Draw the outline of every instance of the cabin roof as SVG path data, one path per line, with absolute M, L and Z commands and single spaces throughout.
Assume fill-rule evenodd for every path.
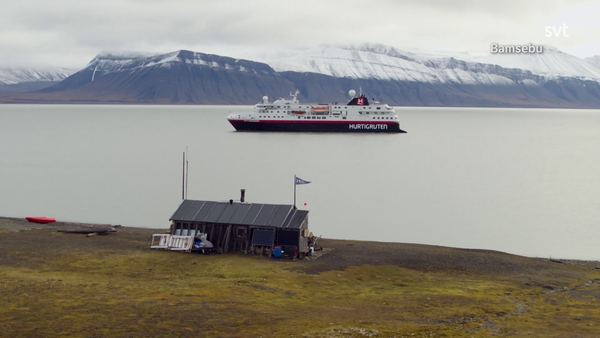
M 296 229 L 300 229 L 303 223 L 308 216 L 308 211 L 295 209 L 293 205 L 267 204 L 255 203 L 223 202 L 196 200 L 184 200 L 169 220 L 180 222 L 203 223 L 242 225 L 247 225 L 257 227 L 267 227 Z

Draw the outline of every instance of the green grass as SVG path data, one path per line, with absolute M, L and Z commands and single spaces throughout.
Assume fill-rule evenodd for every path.
M 178 337 L 191 336 L 220 337 L 362 337 L 367 336 L 390 337 L 451 337 L 530 336 L 560 337 L 573 336 L 600 336 L 599 285 L 547 294 L 545 289 L 529 287 L 506 276 L 423 272 L 391 266 L 362 266 L 313 274 L 297 272 L 298 262 L 272 259 L 258 256 L 230 254 L 220 255 L 196 255 L 153 250 L 85 253 L 77 252 L 62 257 L 35 262 L 36 268 L 0 267 L 0 330 L 12 337 L 53 336 L 85 337 L 124 336 Z M 589 271 L 588 280 L 600 278 L 599 272 Z M 573 287 L 586 282 L 581 280 L 571 280 Z

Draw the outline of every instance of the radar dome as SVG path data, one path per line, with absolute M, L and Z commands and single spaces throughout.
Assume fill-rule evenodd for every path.
M 266 95 L 262 97 L 262 99 L 264 102 L 268 102 L 268 95 L 267 97 Z
M 354 97 L 356 93 L 355 90 L 354 91 L 353 89 L 349 91 L 349 95 L 350 97 Z

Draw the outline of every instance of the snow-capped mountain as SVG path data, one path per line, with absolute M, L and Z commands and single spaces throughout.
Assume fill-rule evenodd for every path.
M 0 84 L 9 85 L 27 82 L 54 81 L 59 81 L 63 80 L 75 72 L 75 70 L 63 68 L 43 68 L 45 69 L 35 68 L 28 69 L 22 68 L 0 68 Z
M 305 50 L 293 56 L 271 60 L 267 62 L 277 71 L 312 72 L 336 77 L 340 77 L 432 83 L 488 84 L 507 85 L 513 82 L 505 73 L 512 69 L 518 69 L 548 78 L 563 77 L 573 77 L 600 81 L 600 61 L 595 62 L 584 60 L 547 46 L 542 54 L 492 54 L 484 56 L 473 56 L 466 53 L 416 53 L 397 49 L 389 46 L 364 44 L 357 46 L 335 47 L 330 46 Z
M 95 73 L 101 72 L 103 74 L 140 70 L 145 68 L 162 67 L 169 67 L 183 64 L 199 66 L 232 71 L 246 72 L 257 74 L 261 73 L 266 74 L 273 73 L 273 70 L 267 65 L 256 62 L 245 60 L 210 54 L 199 53 L 185 50 L 182 50 L 173 52 L 161 54 L 119 53 L 103 52 L 96 56 L 84 69 L 93 69 Z
M 306 102 L 345 102 L 348 90 L 362 88 L 367 95 L 389 104 L 407 106 L 473 106 L 498 107 L 600 108 L 600 66 L 597 58 L 583 60 L 548 47 L 543 54 L 473 56 L 466 53 L 428 53 L 417 51 L 406 51 L 378 44 L 365 44 L 354 46 L 328 46 L 299 51 L 294 51 L 260 62 L 182 50 L 163 54 L 123 53 L 100 53 L 84 68 L 58 83 L 35 92 L 1 98 L 3 102 L 40 102 L 202 104 L 255 104 L 262 96 L 285 97 L 298 88 L 300 100 Z
M 239 104 L 253 102 L 263 96 L 265 90 L 277 92 L 283 89 L 294 90 L 292 85 L 266 64 L 252 61 L 189 51 L 181 50 L 175 52 L 160 54 L 112 53 L 100 53 L 86 67 L 59 83 L 39 91 L 45 97 L 56 97 L 73 102 L 115 102 L 177 104 Z

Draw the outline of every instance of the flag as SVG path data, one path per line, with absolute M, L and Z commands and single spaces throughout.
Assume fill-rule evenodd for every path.
M 295 183 L 296 185 L 307 184 L 311 183 L 311 182 L 304 180 L 300 178 L 296 177 L 295 179 Z

